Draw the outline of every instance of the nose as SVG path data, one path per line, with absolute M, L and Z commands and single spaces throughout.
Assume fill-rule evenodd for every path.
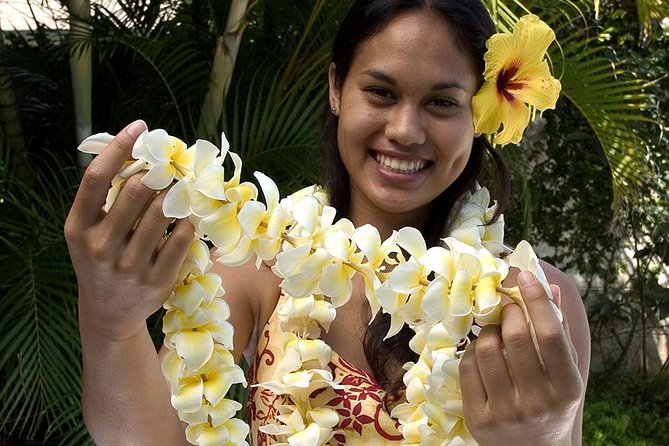
M 389 139 L 396 142 L 401 145 L 406 146 L 421 144 L 425 143 L 426 137 L 425 130 L 421 119 L 420 112 L 410 103 L 405 105 L 397 105 L 391 112 L 386 123 L 385 136 Z

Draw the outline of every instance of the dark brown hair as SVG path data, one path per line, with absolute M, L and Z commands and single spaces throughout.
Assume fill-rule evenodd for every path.
M 496 30 L 488 12 L 479 0 L 356 0 L 340 26 L 333 43 L 331 60 L 335 68 L 335 82 L 338 87 L 342 86 L 347 76 L 357 48 L 367 39 L 379 32 L 392 20 L 401 14 L 416 10 L 428 10 L 441 16 L 451 27 L 461 48 L 472 58 L 479 73 L 479 85 L 483 82 L 485 43 Z M 485 137 L 474 138 L 470 157 L 461 175 L 433 201 L 426 224 L 419 228 L 429 246 L 437 245 L 448 230 L 449 217 L 453 212 L 459 198 L 472 189 L 482 176 L 486 160 L 491 162 L 498 181 L 498 211 L 494 221 L 507 205 L 510 192 L 510 180 L 508 170 L 501 157 L 491 146 Z M 364 345 L 366 357 L 378 382 L 391 396 L 404 388 L 402 381 L 390 372 L 408 361 L 415 361 L 417 356 L 409 347 L 409 341 L 413 336 L 413 331 L 407 325 L 395 336 L 384 341 L 390 322 L 389 315 L 379 313 L 365 334 Z M 338 218 L 350 217 L 350 177 L 339 154 L 337 138 L 338 119 L 330 111 L 324 113 L 323 140 L 325 150 L 324 177 L 331 205 L 337 209 Z

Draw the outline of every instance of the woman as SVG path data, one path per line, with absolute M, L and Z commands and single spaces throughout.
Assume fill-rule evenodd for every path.
M 435 245 L 457 209 L 456 200 L 475 186 L 486 157 L 492 160 L 501 179 L 503 196 L 508 189 L 507 174 L 499 157 L 473 129 L 471 101 L 483 80 L 485 41 L 495 31 L 487 11 L 478 1 L 444 0 L 362 0 L 353 6 L 336 37 L 329 74 L 329 114 L 325 127 L 328 171 L 326 185 L 332 206 L 356 225 L 373 224 L 385 238 L 395 229 L 410 225 L 419 228 L 430 245 Z M 171 405 L 169 393 L 144 321 L 166 301 L 194 231 L 187 221 L 178 221 L 167 241 L 161 239 L 170 222 L 162 214 L 163 193 L 158 194 L 143 186 L 138 175 L 130 179 L 107 214 L 101 211 L 111 179 L 129 155 L 133 142 L 146 126 L 138 120 L 121 132 L 88 168 L 66 223 L 66 235 L 79 283 L 79 311 L 84 373 L 84 417 L 96 444 L 186 444 L 183 427 Z M 536 329 L 545 367 L 541 364 L 521 309 L 511 302 L 503 307 L 500 326 L 487 326 L 468 348 L 460 365 L 464 410 L 469 430 L 480 444 L 510 444 L 557 445 L 580 444 L 583 397 L 589 362 L 589 336 L 583 307 L 575 287 L 557 269 L 543 265 L 570 330 L 554 315 L 544 290 L 531 273 L 510 274 L 509 287 L 518 282 Z M 389 406 L 402 391 L 402 363 L 413 359 L 406 332 L 382 342 L 389 323 L 380 316 L 367 328 L 368 309 L 361 281 L 356 282 L 351 298 L 322 337 L 338 355 L 338 366 L 384 387 Z M 252 261 L 233 269 L 217 264 L 214 269 L 222 276 L 234 326 L 235 359 L 239 358 L 251 339 L 265 339 L 275 323 L 280 281 L 265 264 L 258 271 Z M 375 400 L 338 427 L 341 436 L 333 438 L 333 444 L 399 444 L 399 434 L 384 404 Z M 257 433 L 261 424 L 272 422 L 262 415 L 262 393 L 254 388 L 250 405 L 253 440 L 270 444 L 274 439 Z M 382 420 L 365 426 L 352 421 L 372 411 Z M 253 376 L 271 373 L 271 364 L 260 363 Z M 259 358 L 269 346 L 259 343 Z M 376 436 L 378 422 L 384 433 Z

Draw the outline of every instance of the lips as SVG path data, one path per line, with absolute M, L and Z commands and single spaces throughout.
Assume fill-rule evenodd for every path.
M 428 165 L 428 161 L 422 160 L 408 160 L 396 158 L 376 152 L 373 153 L 374 157 L 378 164 L 382 166 L 385 169 L 393 172 L 405 174 L 412 174 L 425 169 Z

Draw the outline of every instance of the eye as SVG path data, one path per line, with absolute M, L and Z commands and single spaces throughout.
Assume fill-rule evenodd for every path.
M 373 102 L 386 103 L 392 102 L 395 98 L 395 95 L 390 91 L 384 88 L 378 87 L 369 87 L 364 89 L 365 93 L 368 95 Z
M 429 107 L 430 106 L 440 110 L 446 110 L 456 108 L 459 104 L 454 100 L 447 98 L 440 97 L 432 99 L 429 103 Z

